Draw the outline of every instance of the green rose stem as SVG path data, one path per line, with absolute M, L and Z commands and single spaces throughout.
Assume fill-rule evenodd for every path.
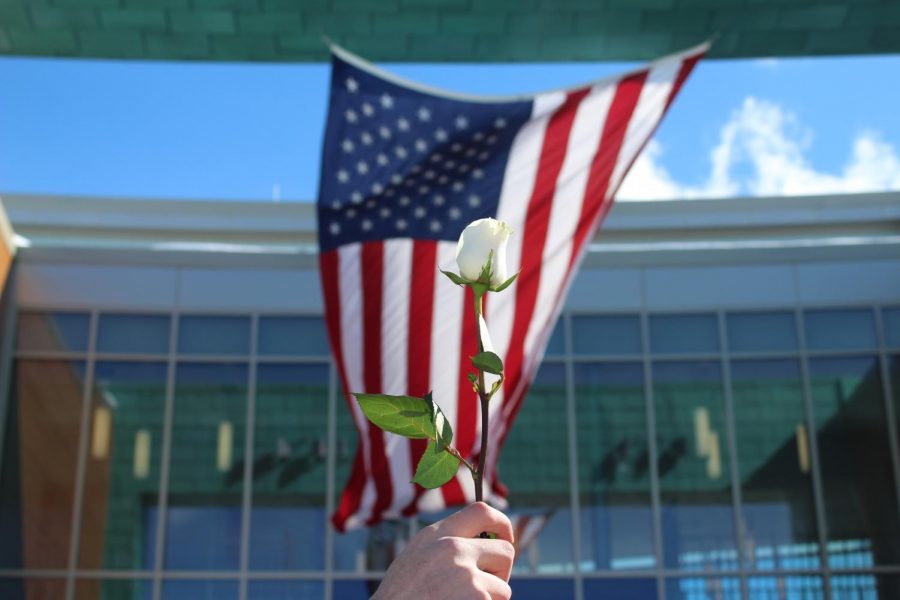
M 475 488 L 475 498 L 477 503 L 483 500 L 483 476 L 487 453 L 489 418 L 489 402 L 490 398 L 486 392 L 485 387 L 484 373 L 483 369 L 478 369 L 478 395 L 480 402 L 482 417 L 481 446 L 477 469 L 473 473 Z M 480 323 L 483 307 L 482 308 L 483 295 L 479 294 L 477 290 L 473 290 L 475 299 L 476 328 L 478 332 L 478 350 L 479 354 L 484 352 Z
M 452 444 L 453 430 L 430 391 L 422 397 L 359 393 L 353 393 L 368 420 L 385 431 L 410 438 L 427 440 L 427 445 L 418 462 L 412 482 L 428 489 L 438 488 L 453 478 L 462 464 L 469 470 L 473 478 L 476 501 L 481 502 L 484 497 L 483 484 L 488 442 L 490 400 L 503 384 L 504 378 L 502 359 L 492 351 L 485 348 L 486 325 L 483 318 L 483 298 L 489 292 L 502 292 L 517 279 L 517 274 L 506 279 L 506 264 L 505 249 L 510 230 L 506 224 L 492 219 L 480 219 L 467 226 L 462 235 L 457 250 L 457 261 L 461 274 L 441 270 L 456 285 L 470 287 L 474 295 L 478 351 L 471 361 L 478 374 L 470 373 L 468 378 L 479 399 L 482 415 L 481 446 L 477 466 L 471 465 Z M 485 372 L 499 377 L 491 386 L 490 392 L 486 389 Z M 490 537 L 486 532 L 480 537 Z

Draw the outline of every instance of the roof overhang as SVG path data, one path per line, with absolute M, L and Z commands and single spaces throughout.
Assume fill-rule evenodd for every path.
M 251 202 L 4 195 L 2 199 L 16 235 L 21 260 L 92 263 L 236 266 L 255 265 L 314 268 L 317 262 L 315 205 L 309 202 Z M 803 197 L 740 198 L 616 203 L 606 222 L 591 243 L 585 265 L 591 267 L 654 264 L 694 264 L 883 257 L 900 257 L 900 192 Z
M 774 0 L 608 0 L 576 0 L 561 2 L 550 0 L 483 1 L 445 0 L 438 2 L 403 0 L 325 0 L 313 2 L 278 2 L 242 0 L 143 2 L 14 2 L 0 7 L 0 53 L 8 55 L 160 60 L 315 62 L 328 59 L 323 34 L 372 61 L 423 62 L 514 62 L 647 60 L 689 47 L 717 35 L 710 57 L 723 58 L 891 53 L 900 51 L 900 6 L 895 2 L 862 2 L 851 0 L 823 0 L 815 3 Z

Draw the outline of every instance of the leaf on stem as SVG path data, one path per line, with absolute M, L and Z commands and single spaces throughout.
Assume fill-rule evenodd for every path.
M 430 440 L 418 464 L 412 481 L 425 488 L 431 489 L 439 487 L 454 477 L 459 467 L 460 461 L 454 456 L 448 452 L 437 448 L 436 443 Z
M 502 361 L 498 355 L 490 351 L 486 351 L 480 353 L 475 356 L 471 357 L 472 362 L 475 368 L 485 372 L 497 375 L 502 374 L 503 366 Z
M 520 273 L 516 273 L 496 287 L 490 291 L 496 292 L 500 292 L 504 290 L 510 286 L 516 279 Z
M 433 403 L 422 399 L 408 396 L 394 396 L 388 395 L 355 393 L 354 395 L 367 418 L 375 425 L 386 431 L 416 439 L 435 439 L 436 433 Z
M 489 285 L 493 269 L 493 250 L 490 250 L 488 255 L 487 260 L 483 267 L 480 275 L 478 281 L 485 284 Z
M 452 443 L 453 436 L 452 427 L 443 414 L 439 406 L 433 401 L 432 392 L 427 392 L 423 398 L 425 402 L 429 407 L 433 416 L 432 422 L 434 427 L 435 434 L 431 439 L 435 440 L 438 449 L 442 450 Z
M 463 278 L 459 275 L 450 271 L 441 270 L 441 274 L 442 273 L 451 280 L 454 284 L 459 285 L 465 285 L 469 283 L 468 281 Z

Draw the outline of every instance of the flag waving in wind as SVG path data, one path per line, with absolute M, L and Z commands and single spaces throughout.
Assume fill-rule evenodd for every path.
M 615 192 L 706 48 L 706 44 L 623 75 L 570 89 L 512 98 L 469 97 L 428 88 L 391 75 L 334 46 L 330 105 L 324 142 L 318 209 L 320 264 L 328 332 L 345 391 L 421 396 L 430 390 L 454 429 L 454 446 L 474 463 L 480 451 L 480 405 L 467 379 L 469 357 L 477 353 L 471 290 L 451 284 L 437 269 L 455 270 L 455 247 L 462 228 L 475 219 L 494 216 L 513 228 L 508 251 L 508 273 L 522 272 L 507 293 L 487 295 L 485 312 L 494 349 L 504 359 L 506 378 L 502 390 L 491 400 L 488 460 L 485 476 L 485 499 L 503 507 L 506 493 L 496 468 L 500 449 L 527 392 L 582 256 L 612 203 Z M 373 524 L 384 518 L 437 510 L 474 500 L 472 477 L 463 470 L 441 488 L 427 491 L 409 482 L 426 443 L 386 433 L 369 423 L 352 397 L 346 396 L 360 436 L 353 468 L 332 520 L 338 530 Z

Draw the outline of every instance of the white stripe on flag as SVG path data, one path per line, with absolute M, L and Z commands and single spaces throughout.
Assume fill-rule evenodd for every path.
M 461 333 L 463 316 L 464 288 L 453 284 L 442 275 L 438 275 L 435 279 L 431 340 L 430 380 L 434 399 L 440 407 L 454 431 L 458 431 L 457 415 L 459 365 L 461 349 Z M 455 261 L 456 242 L 441 241 L 437 243 L 436 260 L 440 270 L 458 271 Z M 425 506 L 443 508 L 444 502 L 439 490 L 430 490 L 421 497 L 419 504 L 424 510 Z M 437 491 L 437 498 L 431 493 Z
M 628 126 L 622 146 L 607 189 L 607 198 L 614 194 L 632 161 L 654 131 L 664 112 L 673 86 L 682 64 L 681 58 L 659 63 L 650 71 L 642 88 L 640 96 Z
M 601 142 L 601 136 L 617 86 L 607 84 L 601 88 L 592 90 L 578 106 L 569 137 L 565 158 L 556 184 L 545 243 L 543 251 L 538 293 L 532 318 L 526 335 L 523 356 L 523 374 L 528 374 L 537 360 L 541 358 L 538 351 L 551 334 L 551 328 L 555 321 L 552 317 L 570 264 L 573 239 L 581 212 L 591 164 Z
M 503 182 L 498 209 L 497 218 L 507 223 L 514 230 L 507 248 L 507 267 L 510 274 L 517 273 L 520 269 L 526 214 L 535 183 L 547 126 L 553 113 L 565 100 L 566 95 L 563 91 L 535 96 L 531 120 L 520 129 L 512 143 Z M 515 312 L 515 284 L 508 292 L 500 294 L 488 294 L 485 304 L 488 327 L 497 355 L 507 357 Z M 490 403 L 489 413 L 491 450 L 496 439 L 495 426 L 499 420 L 496 416 L 504 400 L 504 392 L 501 388 Z M 479 417 L 477 424 L 475 451 L 480 451 L 481 426 Z
M 365 389 L 362 381 L 363 349 L 360 342 L 363 338 L 362 326 L 363 292 L 361 277 L 360 255 L 361 247 L 358 243 L 344 246 L 338 249 L 338 279 L 340 298 L 341 345 L 348 387 L 352 390 Z M 368 433 L 369 424 L 365 416 L 355 402 L 350 402 L 351 409 L 355 423 L 361 434 L 362 453 L 366 476 L 359 510 L 347 520 L 346 528 L 360 526 L 363 522 L 361 515 L 369 513 L 375 498 L 371 466 L 371 451 Z
M 413 243 L 412 239 L 393 239 L 384 241 L 384 258 L 383 262 L 381 356 L 382 394 L 403 395 L 407 393 L 407 358 L 409 327 L 409 300 L 410 296 Z M 412 500 L 414 489 L 411 483 L 410 447 L 406 438 L 395 434 L 385 433 L 385 453 L 389 462 L 393 489 L 392 502 L 384 514 L 394 517 L 399 516 L 401 510 Z

